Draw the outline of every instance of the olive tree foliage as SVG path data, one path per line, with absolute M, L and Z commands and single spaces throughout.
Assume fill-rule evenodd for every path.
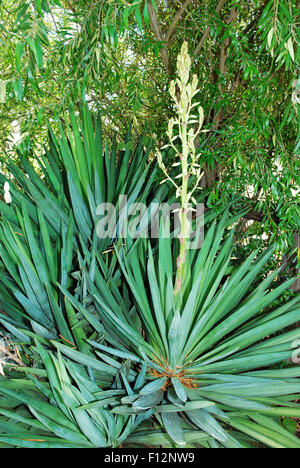
M 205 116 L 202 133 L 196 143 L 199 162 L 203 171 L 202 188 L 196 195 L 210 208 L 216 209 L 228 204 L 233 194 L 239 195 L 238 208 L 245 207 L 249 210 L 238 230 L 240 237 L 246 236 L 239 251 L 241 256 L 246 242 L 253 246 L 265 238 L 265 243 L 279 241 L 280 251 L 285 253 L 286 270 L 296 263 L 296 240 L 299 229 L 299 150 L 299 65 L 300 59 L 299 36 L 299 0 L 179 0 L 14 0 L 1 0 L 0 5 L 0 54 L 1 142 L 10 135 L 12 122 L 19 122 L 24 142 L 27 135 L 41 144 L 46 134 L 46 124 L 60 117 L 67 118 L 67 109 L 70 103 L 77 109 L 84 100 L 104 114 L 105 131 L 123 132 L 130 119 L 138 133 L 147 123 L 147 131 L 162 147 L 166 139 L 167 121 L 174 113 L 173 103 L 167 91 L 175 72 L 177 56 L 183 42 L 187 40 L 192 56 L 192 71 L 199 80 L 199 100 Z M 171 152 L 168 156 L 171 164 L 173 156 Z

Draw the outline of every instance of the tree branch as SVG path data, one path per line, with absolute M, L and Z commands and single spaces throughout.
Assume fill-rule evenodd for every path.
M 160 50 L 161 57 L 164 65 L 166 69 L 168 75 L 172 75 L 172 69 L 170 65 L 170 63 L 167 45 L 160 28 L 158 21 L 157 14 L 151 2 L 148 3 L 148 8 L 151 28 L 157 41 L 162 42 L 163 46 Z
M 221 97 L 222 97 L 224 93 L 224 89 L 222 83 L 220 80 L 225 75 L 226 71 L 227 50 L 230 43 L 230 38 L 227 37 L 223 42 L 221 48 L 220 53 L 219 68 L 219 82 L 217 86 Z M 222 107 L 215 115 L 213 120 L 214 124 L 213 128 L 214 130 L 218 129 L 222 116 L 223 112 Z M 231 9 L 227 24 L 231 24 L 236 20 L 237 16 L 237 10 L 235 7 Z
M 170 27 L 166 35 L 166 40 L 167 44 L 169 44 L 171 37 L 176 26 L 178 22 L 187 8 L 189 4 L 190 4 L 192 0 L 186 0 L 176 14 L 173 19 Z
M 193 54 L 194 58 L 198 55 L 201 49 L 209 35 L 210 31 L 210 26 L 208 26 L 202 36 L 198 44 L 195 49 Z M 219 0 L 219 2 L 216 8 L 216 13 L 219 13 L 226 2 L 228 0 Z
M 219 100 L 222 99 L 224 92 L 223 86 L 220 80 L 222 76 L 226 73 L 227 50 L 230 43 L 230 38 L 226 38 L 222 43 L 220 51 L 219 68 L 219 81 L 217 85 L 219 92 Z M 204 175 L 203 180 L 205 180 L 204 184 L 208 187 L 212 186 L 217 178 L 220 177 L 221 169 L 219 162 L 215 168 L 210 169 L 205 162 L 203 166 Z M 213 121 L 212 131 L 216 131 L 219 127 L 223 117 L 223 108 L 221 107 L 219 111 L 214 114 Z M 229 16 L 227 20 L 227 25 L 235 21 L 237 17 L 237 10 L 235 7 L 231 9 Z

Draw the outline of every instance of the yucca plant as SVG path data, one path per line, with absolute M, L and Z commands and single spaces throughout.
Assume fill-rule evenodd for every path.
M 280 417 L 300 417 L 298 404 L 300 368 L 288 363 L 292 357 L 294 341 L 299 337 L 299 330 L 285 330 L 299 319 L 299 297 L 270 310 L 272 303 L 291 285 L 292 280 L 268 290 L 279 271 L 274 272 L 253 289 L 253 283 L 264 265 L 274 252 L 272 248 L 258 257 L 256 251 L 231 276 L 225 273 L 231 257 L 232 235 L 222 244 L 223 221 L 219 224 L 214 223 L 207 232 L 201 251 L 189 257 L 190 277 L 180 309 L 175 307 L 174 282 L 176 267 L 176 255 L 169 239 L 160 239 L 159 249 L 154 257 L 150 245 L 146 262 L 133 252 L 125 258 L 118 257 L 128 286 L 123 286 L 124 297 L 107 287 L 99 268 L 94 271 L 94 280 L 86 273 L 87 288 L 95 308 L 92 312 L 65 291 L 67 299 L 84 319 L 96 326 L 95 310 L 104 327 L 98 326 L 99 337 L 90 341 L 100 359 L 106 363 L 129 361 L 145 376 L 145 385 L 137 392 L 129 381 L 126 386 L 127 396 L 111 411 L 122 414 L 142 414 L 151 408 L 175 444 L 183 445 L 187 441 L 184 434 L 188 426 L 200 429 L 218 445 L 229 447 L 240 447 L 255 440 L 272 447 L 299 447 L 299 441 L 279 425 Z M 84 355 L 75 353 L 65 345 L 61 351 L 70 358 L 84 365 Z M 277 368 L 275 364 L 286 362 L 285 368 Z
M 187 183 L 190 177 L 201 177 L 196 165 L 194 141 L 200 130 L 203 119 L 201 112 L 198 132 L 188 131 L 188 127 L 196 118 L 190 114 L 197 85 L 195 79 L 189 84 L 190 61 L 185 43 L 178 60 L 179 79 L 171 87 L 171 94 L 178 108 L 178 119 L 170 123 L 168 132 L 171 144 L 179 155 L 181 172 L 178 177 L 182 182 L 181 187 L 171 178 L 159 155 L 159 162 L 168 179 L 173 181 L 181 200 L 181 230 L 179 242 L 169 237 L 170 225 L 162 222 L 160 239 L 157 246 L 140 239 L 130 253 L 118 249 L 117 255 L 126 283 L 121 294 L 107 285 L 103 279 L 107 276 L 98 263 L 92 277 L 86 272 L 87 289 L 94 303 L 93 313 L 65 291 L 67 299 L 88 322 L 95 323 L 95 309 L 105 328 L 97 339 L 90 341 L 101 360 L 108 362 L 130 360 L 145 378 L 145 385 L 138 391 L 127 381 L 125 387 L 128 395 L 111 412 L 122 414 L 143 414 L 152 408 L 156 417 L 176 445 L 182 446 L 190 440 L 184 436 L 191 428 L 201 432 L 207 447 L 245 447 L 258 442 L 271 447 L 300 447 L 300 441 L 280 425 L 280 417 L 300 417 L 298 404 L 300 368 L 290 363 L 295 340 L 300 337 L 298 329 L 287 329 L 300 318 L 299 297 L 276 307 L 272 305 L 291 284 L 293 280 L 273 286 L 280 270 L 274 271 L 257 285 L 258 274 L 274 253 L 274 246 L 261 254 L 255 252 L 231 274 L 227 274 L 231 256 L 233 230 L 225 237 L 228 224 L 226 212 L 219 223 L 213 222 L 207 231 L 201 250 L 187 250 L 187 213 L 191 196 Z M 83 356 L 73 356 L 67 348 L 61 351 L 76 361 L 83 362 Z M 182 142 L 181 150 L 173 143 L 176 137 Z M 178 125 L 179 130 L 173 139 L 173 125 Z M 285 363 L 284 368 L 278 368 L 278 363 Z
M 101 130 L 101 120 L 84 107 L 81 116 L 75 116 L 74 112 L 70 110 L 71 127 L 60 124 L 60 132 L 57 138 L 50 128 L 50 148 L 40 155 L 18 153 L 17 163 L 6 159 L 8 171 L 14 176 L 13 182 L 0 173 L 1 184 L 10 184 L 10 204 L 0 201 L 0 251 L 1 261 L 0 284 L 1 307 L 0 322 L 19 339 L 26 340 L 21 330 L 49 339 L 61 338 L 67 342 L 83 346 L 81 339 L 84 335 L 79 326 L 73 334 L 74 320 L 72 310 L 65 308 L 63 295 L 59 291 L 57 283 L 68 290 L 71 286 L 84 301 L 84 294 L 80 282 L 72 277 L 78 268 L 78 253 L 88 262 L 91 248 L 104 253 L 112 244 L 112 238 L 101 239 L 96 235 L 97 218 L 97 206 L 104 201 L 117 204 L 120 194 L 127 195 L 129 202 L 143 201 L 154 196 L 155 167 L 147 162 L 152 142 L 144 146 L 145 139 L 141 137 L 133 151 L 129 132 L 121 150 L 117 150 L 116 140 L 110 145 L 102 143 Z M 110 256 L 103 254 L 101 261 L 108 262 Z

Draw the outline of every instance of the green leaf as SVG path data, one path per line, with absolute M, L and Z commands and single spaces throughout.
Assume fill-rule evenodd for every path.
M 174 442 L 180 446 L 184 446 L 186 444 L 184 435 L 180 419 L 177 413 L 162 413 L 161 418 L 162 418 L 162 422 L 168 434 Z
M 116 370 L 111 367 L 92 357 L 57 342 L 53 342 L 53 345 L 64 354 L 75 361 L 85 366 L 87 366 L 99 371 L 111 375 L 116 375 Z
M 140 4 L 138 4 L 135 9 L 135 15 L 138 27 L 141 33 L 143 32 L 142 16 L 140 10 Z
M 151 394 L 151 393 L 156 391 L 162 388 L 165 383 L 167 379 L 166 377 L 162 377 L 154 380 L 146 385 L 140 390 L 140 394 L 143 395 Z
M 137 410 L 144 409 L 152 408 L 154 407 L 160 403 L 163 397 L 163 392 L 160 390 L 156 391 L 154 391 L 150 393 L 145 394 L 136 400 L 133 404 L 133 409 L 139 409 Z
M 150 20 L 148 8 L 148 4 L 147 0 L 145 0 L 144 9 L 143 14 L 146 25 L 149 27 L 150 23 Z

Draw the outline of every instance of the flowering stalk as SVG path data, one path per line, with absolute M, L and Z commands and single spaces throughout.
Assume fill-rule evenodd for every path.
M 195 140 L 200 132 L 202 127 L 204 117 L 202 107 L 198 106 L 198 115 L 193 115 L 193 109 L 199 105 L 199 101 L 193 104 L 193 98 L 199 91 L 197 88 L 198 84 L 198 80 L 195 74 L 190 82 L 191 59 L 188 53 L 188 43 L 184 42 L 177 60 L 177 79 L 171 82 L 170 89 L 170 94 L 175 104 L 177 112 L 177 118 L 171 118 L 169 122 L 167 134 L 170 143 L 161 148 L 172 147 L 179 159 L 179 162 L 175 162 L 172 166 L 180 166 L 181 172 L 174 179 L 180 179 L 180 185 L 170 176 L 162 160 L 162 156 L 160 150 L 158 153 L 158 162 L 166 177 L 176 188 L 176 196 L 180 198 L 180 216 L 181 230 L 179 235 L 180 247 L 180 251 L 177 260 L 177 268 L 174 293 L 176 298 L 181 293 L 184 279 L 188 240 L 190 229 L 188 214 L 193 209 L 190 202 L 197 203 L 193 197 L 193 193 L 198 186 L 201 176 L 200 167 L 197 161 L 200 155 L 196 156 L 195 144 Z M 189 180 L 191 175 L 196 176 L 196 182 L 193 188 L 189 192 Z M 174 141 L 180 139 L 180 145 L 175 146 Z M 178 133 L 173 133 L 177 126 Z M 194 129 L 196 123 L 197 127 L 196 133 Z

